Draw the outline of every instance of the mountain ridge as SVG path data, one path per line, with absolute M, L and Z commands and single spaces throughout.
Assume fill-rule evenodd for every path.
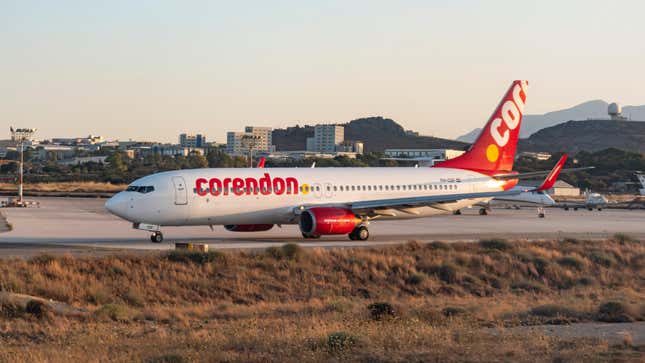
M 609 103 L 603 100 L 597 99 L 595 100 L 587 101 L 565 109 L 553 111 L 542 114 L 528 114 L 523 117 L 522 127 L 520 133 L 520 138 L 527 138 L 542 129 L 570 121 L 580 121 L 590 119 L 608 119 L 607 110 Z M 622 109 L 622 114 L 629 119 L 640 121 L 645 121 L 645 105 L 639 106 L 624 106 Z M 482 129 L 477 128 L 459 137 L 455 140 L 472 143 Z

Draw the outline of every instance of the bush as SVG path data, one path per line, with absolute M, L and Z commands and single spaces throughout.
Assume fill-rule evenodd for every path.
M 167 257 L 169 261 L 184 263 L 191 263 L 203 265 L 204 264 L 213 262 L 224 259 L 224 254 L 218 251 L 210 251 L 205 253 L 200 251 L 180 250 L 173 250 L 168 253 Z
M 357 340 L 354 336 L 346 332 L 335 332 L 328 335 L 327 342 L 327 347 L 331 352 L 338 353 L 348 350 L 352 348 L 356 345 Z
M 8 302 L 4 301 L 0 301 L 0 316 L 10 319 L 15 318 L 21 317 L 24 315 L 25 311 L 21 306 Z
M 601 251 L 592 251 L 589 256 L 590 260 L 597 264 L 598 264 L 605 267 L 610 267 L 616 264 L 616 260 L 613 256 L 608 254 Z
M 542 285 L 536 282 L 525 280 L 527 281 L 522 281 L 516 282 L 511 285 L 511 288 L 515 290 L 523 290 L 529 292 L 542 293 L 546 291 L 546 288 Z
M 406 283 L 410 285 L 420 285 L 425 280 L 426 276 L 425 274 L 419 273 L 414 273 L 407 279 Z
M 107 304 L 102 306 L 102 307 L 95 311 L 95 315 L 100 318 L 107 318 L 112 320 L 117 321 L 123 322 L 131 320 L 134 314 L 132 310 L 125 305 L 117 304 Z
M 636 320 L 635 317 L 636 314 L 635 311 L 625 304 L 621 302 L 617 301 L 609 301 L 604 303 L 599 307 L 597 316 L 597 320 L 605 322 L 632 322 Z
M 543 305 L 532 308 L 529 312 L 530 314 L 535 316 L 551 318 L 558 317 L 579 318 L 582 314 L 574 310 L 568 308 L 553 304 L 546 304 L 548 305 Z
M 301 246 L 295 243 L 288 243 L 283 245 L 282 244 L 281 249 L 282 255 L 286 258 L 290 260 L 296 260 L 300 259 L 304 252 Z
M 627 234 L 621 233 L 617 233 L 613 235 L 613 240 L 621 244 L 637 242 L 638 240 Z
M 447 317 L 452 317 L 460 315 L 463 315 L 467 313 L 467 310 L 461 307 L 447 307 L 442 310 L 442 314 Z
M 390 317 L 395 317 L 395 311 L 392 305 L 388 303 L 384 302 L 371 303 L 368 307 L 367 307 L 370 313 L 372 320 L 379 321 L 385 318 Z
M 441 250 L 450 250 L 452 247 L 447 243 L 439 241 L 435 241 L 433 242 L 432 242 L 427 245 L 430 249 Z
M 566 256 L 559 259 L 558 258 L 558 262 L 561 266 L 566 267 L 573 268 L 577 270 L 582 270 L 584 266 L 584 264 L 582 260 L 574 256 Z
M 483 248 L 491 250 L 495 250 L 504 251 L 511 250 L 513 247 L 513 245 L 507 241 L 503 239 L 491 239 L 487 240 L 481 240 L 478 244 Z
M 447 283 L 452 284 L 457 283 L 459 280 L 458 271 L 458 267 L 452 264 L 445 263 L 439 268 L 438 273 L 438 277 L 443 281 Z
M 143 307 L 145 302 L 145 301 L 144 297 L 140 294 L 140 292 L 131 288 L 122 296 L 123 300 L 129 305 L 137 307 Z

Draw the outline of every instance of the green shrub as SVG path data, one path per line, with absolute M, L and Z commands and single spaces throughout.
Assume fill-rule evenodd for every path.
M 304 253 L 304 252 L 301 246 L 295 243 L 289 243 L 282 245 L 281 248 L 282 255 L 286 258 L 290 260 L 297 260 L 301 258 Z
M 444 263 L 438 270 L 438 275 L 439 279 L 447 283 L 452 284 L 457 283 L 459 280 L 458 267 L 452 264 Z
M 447 307 L 442 310 L 442 314 L 447 317 L 454 317 L 459 315 L 463 315 L 467 313 L 467 310 L 461 307 Z
M 526 281 L 521 281 L 513 283 L 511 286 L 512 289 L 517 290 L 521 290 L 529 292 L 542 293 L 546 291 L 546 289 L 543 285 L 533 281 L 524 280 Z
M 372 320 L 379 321 L 385 318 L 390 317 L 395 317 L 395 311 L 392 305 L 388 303 L 384 302 L 371 303 L 368 307 L 367 307 L 370 313 Z
M 328 335 L 327 342 L 327 348 L 332 352 L 336 353 L 340 353 L 348 350 L 352 348 L 356 345 L 357 339 L 352 335 L 346 332 L 341 331 L 339 332 L 334 332 Z
M 439 241 L 433 241 L 427 245 L 430 249 L 441 250 L 450 250 L 452 247 L 447 243 Z
M 410 285 L 418 285 L 422 284 L 426 277 L 426 275 L 422 273 L 414 273 L 407 279 L 406 283 Z
M 205 252 L 186 250 L 173 250 L 168 253 L 167 257 L 169 261 L 184 263 L 192 263 L 202 265 L 208 263 L 214 262 L 218 260 L 222 261 L 225 257 L 223 253 L 218 251 L 213 251 Z
M 136 290 L 131 288 L 122 296 L 123 300 L 129 305 L 137 307 L 143 307 L 145 302 L 144 298 L 139 291 Z
M 616 264 L 616 259 L 611 255 L 601 251 L 595 250 L 597 251 L 592 251 L 589 256 L 589 259 L 595 263 L 605 267 L 610 267 Z
M 100 308 L 95 311 L 95 315 L 99 318 L 105 319 L 105 318 L 117 321 L 123 322 L 131 320 L 133 317 L 133 311 L 125 305 L 117 304 L 106 304 Z
M 0 301 L 0 316 L 10 319 L 22 317 L 25 313 L 25 309 L 19 305 L 4 301 Z
M 561 317 L 578 318 L 583 314 L 579 312 L 572 309 L 553 304 L 548 304 L 531 308 L 529 312 L 532 315 L 542 317 L 552 318 L 557 317 Z
M 632 308 L 625 304 L 621 302 L 617 301 L 609 301 L 604 303 L 599 306 L 597 316 L 597 320 L 605 322 L 632 322 L 636 320 L 634 316 L 638 314 Z
M 565 256 L 559 259 L 558 258 L 558 262 L 561 266 L 571 268 L 578 270 L 582 270 L 584 266 L 584 264 L 582 260 L 575 256 Z
M 480 240 L 479 245 L 483 248 L 491 250 L 495 250 L 504 251 L 511 250 L 514 246 L 509 242 L 503 239 L 490 239 L 488 240 Z
M 623 233 L 617 233 L 613 235 L 613 240 L 621 244 L 631 243 L 638 242 L 638 240 L 631 236 L 627 234 Z

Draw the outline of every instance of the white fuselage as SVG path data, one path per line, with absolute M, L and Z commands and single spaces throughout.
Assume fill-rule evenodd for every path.
M 424 196 L 502 191 L 505 183 L 476 172 L 458 169 L 442 168 L 388 168 L 334 168 L 198 169 L 163 172 L 139 179 L 131 184 L 128 191 L 118 193 L 106 203 L 107 209 L 120 217 L 135 223 L 144 223 L 162 226 L 250 224 L 298 224 L 298 210 L 316 205 L 347 205 L 353 202 Z M 416 218 L 451 212 L 491 198 L 464 199 L 449 203 L 442 203 L 432 206 L 401 208 L 380 211 L 378 218 Z

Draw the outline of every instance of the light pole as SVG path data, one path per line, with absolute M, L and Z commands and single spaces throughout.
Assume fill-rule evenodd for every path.
M 258 141 L 262 138 L 261 137 L 257 135 L 246 135 L 242 136 L 242 143 L 247 150 L 248 150 L 249 156 L 249 167 L 252 168 L 253 166 L 253 149 Z
M 33 135 L 36 131 L 36 129 L 23 128 L 15 129 L 12 127 L 10 127 L 11 135 L 11 140 L 15 142 L 19 152 L 19 172 L 18 195 L 18 202 L 21 206 L 23 203 L 23 185 L 24 163 L 24 145 L 25 141 L 31 140 Z

